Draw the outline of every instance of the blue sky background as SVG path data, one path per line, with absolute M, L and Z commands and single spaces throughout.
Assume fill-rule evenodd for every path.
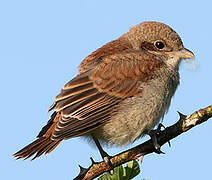
M 64 84 L 76 75 L 79 63 L 94 50 L 106 43 L 117 38 L 132 26 L 146 20 L 154 20 L 166 23 L 175 29 L 181 36 L 185 46 L 194 52 L 198 61 L 196 70 L 191 70 L 187 64 L 182 63 L 180 70 L 181 78 L 181 83 L 173 100 L 169 111 L 164 120 L 164 124 L 168 126 L 176 122 L 178 118 L 177 111 L 187 114 L 212 104 L 212 85 L 211 81 L 212 73 L 212 60 L 211 56 L 212 40 L 212 20 L 211 1 L 187 1 L 181 0 L 169 1 L 144 1 L 140 0 L 128 1 L 119 0 L 115 1 L 84 0 L 72 1 L 46 1 L 42 0 L 30 1 L 0 1 L 0 76 L 1 86 L 0 90 L 1 128 L 0 135 L 1 139 L 0 158 L 1 170 L 0 179 L 16 180 L 67 179 L 73 179 L 79 172 L 78 164 L 85 167 L 90 165 L 89 157 L 93 157 L 97 161 L 101 159 L 96 149 L 87 144 L 82 138 L 75 138 L 64 142 L 48 156 L 44 156 L 32 162 L 12 159 L 12 154 L 35 139 L 42 126 L 46 124 L 49 117 L 47 110 Z M 171 141 L 172 147 L 165 146 L 161 149 L 167 153 L 163 155 L 152 154 L 145 157 L 141 169 L 141 174 L 135 179 L 148 178 L 152 180 L 211 179 L 212 145 L 211 138 L 212 120 L 209 121 Z M 105 148 L 108 153 L 112 155 L 126 149 L 114 148 Z M 133 146 L 145 140 L 139 139 Z

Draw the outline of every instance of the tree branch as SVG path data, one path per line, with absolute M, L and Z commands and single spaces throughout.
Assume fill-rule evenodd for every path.
M 202 109 L 199 110 L 188 116 L 182 115 L 184 114 L 179 113 L 180 117 L 180 118 L 175 124 L 171 126 L 166 128 L 158 134 L 157 138 L 158 142 L 161 146 L 168 142 L 170 140 L 187 131 L 193 127 L 206 121 L 210 118 L 212 117 L 212 105 L 206 108 Z M 114 168 L 115 167 L 116 167 L 127 162 L 135 159 L 139 157 L 139 156 L 143 156 L 150 153 L 155 152 L 155 149 L 153 145 L 151 140 L 149 140 L 135 147 L 125 151 L 112 157 L 111 158 L 111 162 Z M 110 166 L 106 163 L 104 161 L 100 162 L 94 162 L 92 158 L 91 157 L 92 165 L 87 169 L 80 167 L 80 174 L 74 179 L 77 180 L 90 180 L 110 170 Z

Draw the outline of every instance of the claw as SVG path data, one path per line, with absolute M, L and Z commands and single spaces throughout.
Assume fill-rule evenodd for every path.
M 160 131 L 161 131 L 162 126 L 165 130 L 166 127 L 161 123 L 159 123 L 157 130 Z

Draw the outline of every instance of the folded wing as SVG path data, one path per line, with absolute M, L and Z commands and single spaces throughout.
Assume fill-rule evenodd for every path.
M 58 122 L 52 135 L 52 140 L 65 139 L 86 134 L 102 125 L 107 121 L 110 120 L 111 113 L 116 112 L 118 104 L 124 99 L 138 94 L 142 92 L 141 84 L 147 82 L 149 78 L 151 78 L 154 73 L 154 68 L 155 68 L 161 65 L 157 58 L 154 63 L 149 67 L 143 67 L 150 65 L 145 61 L 149 59 L 140 59 L 137 52 L 132 51 L 121 55 L 113 56 L 104 60 L 96 67 L 83 73 L 78 75 L 64 86 L 60 94 L 55 99 L 55 105 L 51 108 L 62 115 Z M 143 69 L 150 70 L 144 72 Z M 145 57 L 142 54 L 141 57 Z

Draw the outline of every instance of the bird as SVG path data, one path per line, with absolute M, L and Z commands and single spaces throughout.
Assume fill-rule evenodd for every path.
M 32 157 L 32 161 L 43 154 L 49 154 L 64 140 L 80 136 L 88 138 L 94 141 L 103 159 L 109 155 L 103 150 L 102 145 L 121 146 L 125 146 L 148 134 L 158 125 L 170 106 L 171 100 L 180 82 L 179 67 L 182 59 L 194 59 L 194 53 L 184 47 L 182 40 L 175 30 L 163 23 L 154 21 L 145 21 L 133 26 L 125 33 L 115 40 L 109 42 L 87 56 L 79 65 L 78 73 L 73 79 L 66 83 L 54 100 L 54 104 L 49 109 L 52 113 L 49 120 L 46 125 L 42 128 L 37 137 L 33 142 L 14 154 L 14 157 L 18 159 L 22 158 L 25 159 Z

